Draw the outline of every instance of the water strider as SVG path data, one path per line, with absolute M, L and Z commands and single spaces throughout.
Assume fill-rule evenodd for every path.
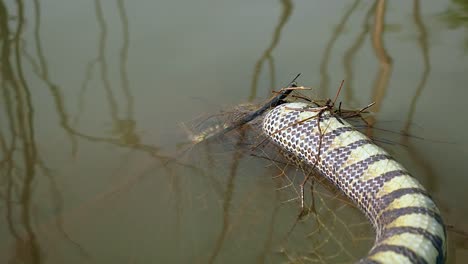
M 285 99 L 296 86 L 291 84 L 292 87 L 281 90 L 279 94 L 263 106 L 255 111 L 245 114 L 245 118 L 241 118 L 208 137 L 203 137 L 202 141 L 225 133 L 255 119 L 261 124 L 261 132 L 271 141 L 292 156 L 298 166 L 306 165 L 317 171 L 331 182 L 359 207 L 370 220 L 376 232 L 375 242 L 367 256 L 361 259 L 359 263 L 444 263 L 447 255 L 446 229 L 438 208 L 425 189 L 402 165 L 397 162 L 386 152 L 365 135 L 358 131 L 341 117 L 341 109 L 334 109 L 335 101 L 327 100 L 325 104 L 311 102 L 289 102 Z M 301 187 L 302 208 L 304 203 L 303 186 L 309 177 L 305 177 Z M 348 112 L 346 117 L 358 115 L 368 107 L 353 113 Z

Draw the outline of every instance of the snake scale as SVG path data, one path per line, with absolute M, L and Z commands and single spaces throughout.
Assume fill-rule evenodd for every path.
M 283 104 L 275 107 L 267 113 L 263 120 L 262 127 L 265 134 L 280 147 L 295 155 L 302 162 L 311 165 L 334 184 L 360 208 L 371 221 L 376 231 L 376 240 L 368 255 L 358 262 L 363 263 L 444 263 L 446 258 L 446 231 L 439 210 L 422 185 L 385 151 L 373 143 L 368 137 L 356 130 L 348 123 L 328 110 L 320 109 L 309 104 L 296 102 Z

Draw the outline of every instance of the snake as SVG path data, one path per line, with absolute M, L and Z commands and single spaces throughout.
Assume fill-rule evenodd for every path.
M 312 167 L 330 181 L 361 209 L 370 221 L 375 230 L 376 236 L 374 244 L 366 256 L 357 262 L 362 263 L 445 263 L 447 254 L 447 240 L 446 229 L 438 207 L 425 188 L 398 162 L 369 138 L 331 110 L 313 104 L 301 102 L 291 102 L 278 105 L 267 112 L 261 124 L 264 134 L 279 147 L 302 162 Z

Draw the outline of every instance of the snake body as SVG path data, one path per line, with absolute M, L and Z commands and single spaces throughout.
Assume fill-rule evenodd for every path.
M 368 255 L 361 259 L 359 263 L 444 263 L 446 256 L 446 231 L 439 210 L 422 185 L 385 151 L 373 143 L 368 137 L 356 130 L 349 123 L 334 115 L 328 110 L 324 110 L 305 103 L 286 103 L 278 106 L 269 111 L 263 120 L 262 127 L 265 134 L 276 144 L 298 158 L 302 162 L 311 165 L 332 182 L 361 209 L 370 220 L 376 231 L 376 240 Z

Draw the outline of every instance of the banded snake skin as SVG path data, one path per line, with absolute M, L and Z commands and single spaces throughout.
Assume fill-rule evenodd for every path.
M 376 232 L 375 242 L 369 253 L 358 263 L 444 263 L 446 258 L 446 230 L 437 207 L 421 184 L 414 178 L 384 150 L 375 144 L 366 136 L 353 128 L 350 124 L 326 110 L 321 112 L 311 104 L 297 102 L 279 105 L 268 112 L 263 120 L 262 128 L 267 137 L 283 149 L 296 156 L 300 161 L 312 166 L 335 185 L 360 208 L 370 220 Z

